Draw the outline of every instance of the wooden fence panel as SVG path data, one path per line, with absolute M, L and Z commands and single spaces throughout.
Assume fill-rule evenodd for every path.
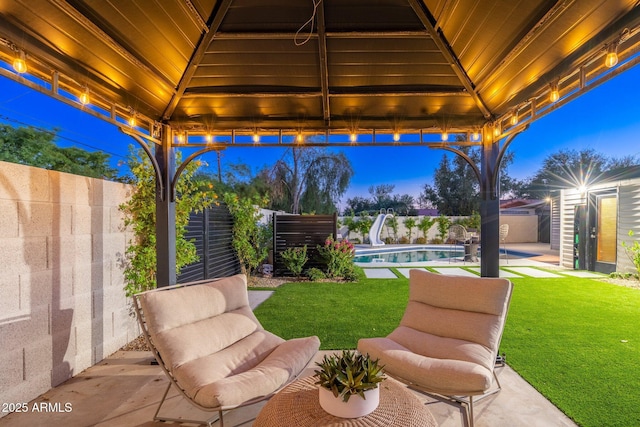
M 285 249 L 293 247 L 302 247 L 307 244 L 307 252 L 309 260 L 304 268 L 305 270 L 314 267 L 324 269 L 327 265 L 321 258 L 317 250 L 317 245 L 323 245 L 327 237 L 332 234 L 335 238 L 337 234 L 337 213 L 332 215 L 273 215 L 273 229 L 274 237 L 273 242 L 274 264 L 274 275 L 279 276 L 290 275 L 290 273 L 283 264 L 281 254 Z

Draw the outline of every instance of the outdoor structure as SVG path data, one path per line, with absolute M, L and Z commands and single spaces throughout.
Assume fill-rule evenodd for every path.
M 526 0 L 473 0 L 462 2 L 444 2 L 436 0 L 338 1 L 262 0 L 170 0 L 90 2 L 85 0 L 35 0 L 30 2 L 4 1 L 0 11 L 0 74 L 113 123 L 137 141 L 153 159 L 157 181 L 158 284 L 175 284 L 174 185 L 183 168 L 175 165 L 174 151 L 179 148 L 192 153 L 187 162 L 208 151 L 232 145 L 423 145 L 450 150 L 470 161 L 456 146 L 471 145 L 482 147 L 481 165 L 472 164 L 481 187 L 482 276 L 498 276 L 499 190 L 497 176 L 502 157 L 513 139 L 530 123 L 640 62 L 640 8 L 635 0 Z
M 597 178 L 586 187 L 562 190 L 556 202 L 558 206 L 553 212 L 552 222 L 559 231 L 557 238 L 559 239 L 560 261 L 563 267 L 609 273 L 614 271 L 623 272 L 636 272 L 636 269 L 620 243 L 625 241 L 631 244 L 632 240 L 628 234 L 631 229 L 637 235 L 640 231 L 640 167 L 636 166 L 608 172 Z

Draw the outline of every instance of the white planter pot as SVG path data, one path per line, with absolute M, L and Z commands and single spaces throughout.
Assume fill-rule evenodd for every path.
M 331 391 L 323 387 L 319 387 L 319 403 L 323 410 L 332 415 L 342 418 L 356 418 L 364 416 L 374 411 L 379 406 L 379 398 L 380 388 L 378 387 L 364 392 L 365 399 L 358 395 L 353 395 L 349 398 L 348 402 L 344 402 L 341 397 L 336 398 Z

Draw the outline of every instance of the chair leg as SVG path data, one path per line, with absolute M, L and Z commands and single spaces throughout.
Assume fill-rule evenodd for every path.
M 205 421 L 199 420 L 191 420 L 183 418 L 174 418 L 162 416 L 159 416 L 160 411 L 166 400 L 169 391 L 173 384 L 169 382 L 168 386 L 164 393 L 156 411 L 153 420 L 158 421 L 179 423 L 200 424 L 205 424 L 212 427 L 213 423 L 220 420 L 220 427 L 223 427 L 223 414 L 222 410 L 218 410 L 218 416 L 213 416 Z M 181 395 L 180 398 L 184 398 Z

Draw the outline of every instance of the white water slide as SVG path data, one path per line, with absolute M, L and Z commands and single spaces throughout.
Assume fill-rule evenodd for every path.
M 369 233 L 370 245 L 373 246 L 381 246 L 385 244 L 380 238 L 381 231 L 387 217 L 393 217 L 393 214 L 389 213 L 380 213 L 377 217 L 370 229 Z

